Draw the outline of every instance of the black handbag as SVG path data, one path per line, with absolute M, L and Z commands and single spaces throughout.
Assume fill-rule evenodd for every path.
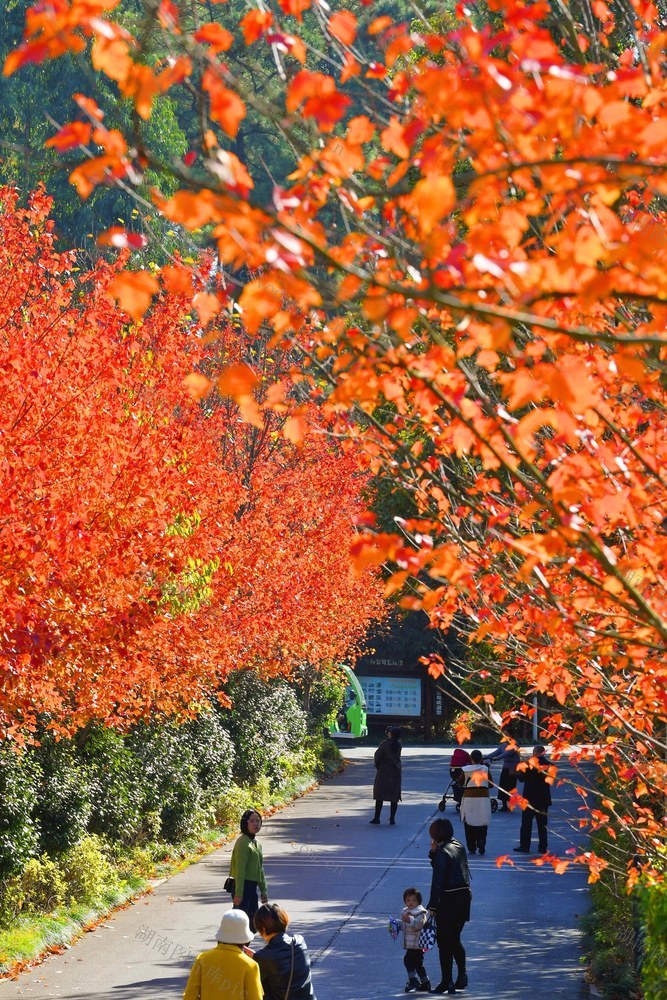
M 235 894 L 235 877 L 229 876 L 225 881 L 223 886 L 224 890 L 232 895 L 232 898 Z

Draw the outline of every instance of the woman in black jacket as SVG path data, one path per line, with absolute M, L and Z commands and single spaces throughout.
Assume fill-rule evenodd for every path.
M 254 920 L 255 928 L 266 943 L 265 947 L 254 956 L 259 966 L 261 981 L 264 992 L 264 1000 L 316 1000 L 311 978 L 309 954 L 303 937 L 299 935 L 290 936 L 286 933 L 289 922 L 289 917 L 285 910 L 277 904 L 266 904 L 259 907 Z
M 435 915 L 437 939 L 442 979 L 432 992 L 453 994 L 458 989 L 464 989 L 468 985 L 465 950 L 461 942 L 461 935 L 464 925 L 470 918 L 471 895 L 469 870 L 466 851 L 463 845 L 453 838 L 453 827 L 448 819 L 438 819 L 431 824 L 429 831 L 432 841 L 432 848 L 429 854 L 433 871 L 428 908 Z M 453 980 L 453 961 L 457 961 L 458 979 Z

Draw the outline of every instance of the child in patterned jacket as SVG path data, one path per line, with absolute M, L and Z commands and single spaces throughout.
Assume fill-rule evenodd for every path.
M 430 992 L 431 985 L 424 967 L 424 953 L 419 944 L 419 935 L 428 918 L 428 912 L 422 904 L 422 894 L 416 889 L 411 887 L 406 889 L 403 895 L 404 907 L 401 915 L 405 951 L 404 962 L 408 975 L 408 981 L 405 988 L 405 993 L 411 993 L 419 991 Z

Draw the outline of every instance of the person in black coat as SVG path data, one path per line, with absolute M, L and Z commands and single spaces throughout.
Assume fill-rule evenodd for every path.
M 452 994 L 467 987 L 466 954 L 461 939 L 462 928 L 470 918 L 471 901 L 470 876 L 466 851 L 463 845 L 453 838 L 453 828 L 450 820 L 438 819 L 431 824 L 429 831 L 433 843 L 429 856 L 433 871 L 428 910 L 435 915 L 437 940 L 442 980 L 432 992 L 442 994 L 447 993 Z M 457 980 L 453 980 L 453 961 L 457 964 Z
M 289 916 L 283 908 L 276 904 L 266 904 L 259 907 L 254 920 L 255 928 L 266 943 L 265 947 L 253 956 L 259 967 L 261 982 L 264 993 L 264 1000 L 316 1000 L 311 977 L 310 960 L 306 944 L 301 935 L 288 935 Z
M 520 853 L 530 853 L 533 819 L 536 821 L 538 836 L 538 850 L 542 855 L 548 851 L 547 830 L 547 812 L 552 803 L 550 785 L 547 781 L 547 769 L 549 764 L 544 745 L 535 745 L 533 752 L 533 756 L 525 770 L 517 774 L 518 780 L 523 782 L 523 794 L 528 803 L 523 812 L 520 831 L 520 846 L 513 849 Z
M 390 824 L 394 825 L 398 803 L 401 798 L 401 780 L 402 776 L 400 732 L 400 727 L 391 726 L 386 731 L 386 738 L 377 749 L 374 756 L 376 775 L 373 788 L 373 796 L 375 800 L 375 814 L 370 824 L 379 824 L 382 807 L 385 800 L 390 801 Z
M 516 787 L 517 767 L 521 761 L 520 750 L 512 740 L 504 740 L 498 748 L 487 756 L 487 762 L 502 757 L 502 766 L 498 784 L 498 797 L 501 812 L 509 812 L 510 795 Z

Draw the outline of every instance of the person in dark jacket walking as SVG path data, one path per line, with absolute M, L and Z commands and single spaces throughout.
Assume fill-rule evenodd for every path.
M 397 807 L 401 797 L 401 780 L 402 776 L 400 732 L 400 727 L 391 726 L 386 731 L 386 738 L 377 749 L 374 756 L 375 767 L 377 771 L 373 788 L 373 796 L 375 800 L 375 814 L 370 824 L 379 824 L 382 807 L 385 800 L 390 801 L 390 824 L 394 826 Z
M 428 909 L 435 914 L 437 940 L 441 970 L 441 981 L 432 992 L 442 994 L 447 993 L 452 994 L 467 987 L 466 954 L 461 941 L 461 935 L 464 925 L 470 918 L 471 899 L 470 876 L 466 851 L 463 845 L 453 838 L 453 827 L 448 819 L 437 819 L 430 825 L 429 832 L 433 842 L 429 856 L 433 870 Z M 457 980 L 453 980 L 453 961 L 457 964 Z
M 487 762 L 502 757 L 502 767 L 498 785 L 498 798 L 501 804 L 500 812 L 508 812 L 510 793 L 516 788 L 517 772 L 517 767 L 521 760 L 520 750 L 512 740 L 506 740 L 501 743 L 499 747 L 486 757 Z
M 259 967 L 262 988 L 264 992 L 264 1000 L 316 1000 L 311 977 L 310 960 L 306 944 L 301 935 L 288 935 L 289 916 L 283 908 L 276 904 L 267 904 L 259 907 L 255 917 L 255 928 L 266 943 L 265 947 L 253 956 Z
M 541 745 L 535 745 L 533 755 L 524 771 L 517 773 L 518 780 L 523 782 L 523 794 L 528 803 L 523 812 L 520 831 L 520 846 L 513 849 L 520 853 L 530 853 L 533 819 L 535 819 L 537 825 L 539 853 L 544 854 L 548 851 L 547 828 L 547 812 L 552 803 L 550 785 L 547 781 L 547 770 L 549 763 L 546 757 L 546 748 Z

